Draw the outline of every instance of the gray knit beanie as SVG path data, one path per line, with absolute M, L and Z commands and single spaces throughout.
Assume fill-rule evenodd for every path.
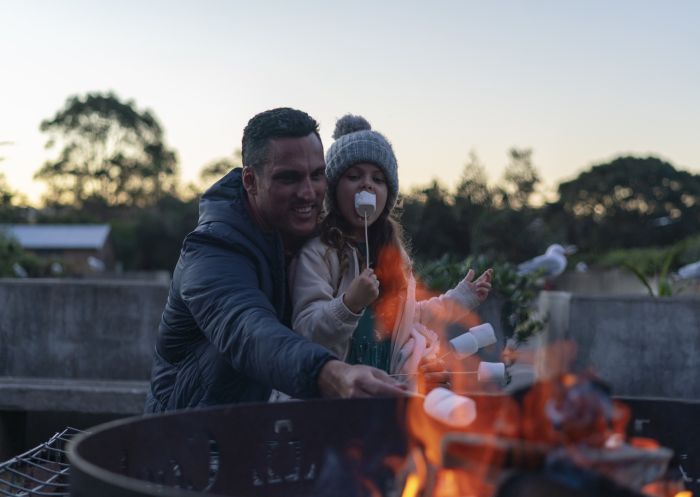
M 397 162 L 391 144 L 381 133 L 372 130 L 369 122 L 364 117 L 347 114 L 337 121 L 333 137 L 336 141 L 330 146 L 326 154 L 326 174 L 328 181 L 327 205 L 328 209 L 334 205 L 336 188 L 339 180 L 349 167 L 355 164 L 366 162 L 374 164 L 382 170 L 386 178 L 388 194 L 386 208 L 392 209 L 396 202 L 398 194 L 398 185 Z

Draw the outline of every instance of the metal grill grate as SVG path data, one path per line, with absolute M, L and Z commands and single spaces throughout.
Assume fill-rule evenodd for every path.
M 74 436 L 83 431 L 69 427 L 54 435 L 46 442 L 26 452 L 0 464 L 0 496 L 10 496 L 14 497 L 25 496 L 69 496 L 68 475 L 70 467 L 66 454 L 66 447 L 69 440 Z

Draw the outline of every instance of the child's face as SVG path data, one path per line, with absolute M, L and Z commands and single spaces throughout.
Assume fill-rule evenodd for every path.
M 387 201 L 388 191 L 385 176 L 381 169 L 372 163 L 359 163 L 352 166 L 341 176 L 336 189 L 336 202 L 341 215 L 352 227 L 356 236 L 364 237 L 364 218 L 355 211 L 355 194 L 364 190 L 376 194 L 376 208 L 373 214 L 367 218 L 368 226 L 376 221 L 384 210 Z

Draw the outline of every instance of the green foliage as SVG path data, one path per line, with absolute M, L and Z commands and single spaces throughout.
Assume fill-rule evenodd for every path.
M 32 254 L 24 251 L 16 241 L 6 236 L 0 231 L 0 277 L 16 277 L 14 265 L 18 265 L 31 276 L 41 276 L 45 274 L 47 267 L 47 263 Z
M 658 277 L 658 292 L 655 293 L 649 281 L 643 271 L 626 261 L 622 265 L 634 274 L 646 288 L 651 297 L 673 296 L 673 289 L 669 278 L 671 265 L 677 256 L 678 249 L 667 250 L 664 257 Z
M 620 157 L 609 163 L 598 165 L 583 173 L 573 180 L 559 185 L 559 206 L 566 215 L 566 223 L 569 227 L 569 242 L 576 244 L 583 251 L 598 250 L 602 247 L 641 247 L 653 245 L 669 245 L 700 231 L 700 176 L 676 169 L 671 165 L 657 158 Z
M 668 247 L 651 247 L 627 249 L 617 249 L 599 254 L 578 254 L 571 263 L 581 260 L 592 266 L 609 269 L 622 267 L 634 274 L 645 287 L 651 296 L 671 296 L 679 291 L 678 287 L 674 289 L 672 272 L 680 266 L 700 260 L 700 236 L 694 236 L 682 240 L 675 244 Z M 655 291 L 651 282 L 654 277 L 658 282 L 658 291 Z
M 403 208 L 402 223 L 409 235 L 413 249 L 424 258 L 434 258 L 446 253 L 464 257 L 468 252 L 469 248 L 468 233 L 465 226 L 457 223 L 451 197 L 444 188 L 435 180 L 428 188 L 417 190 L 403 199 Z
M 198 204 L 196 200 L 184 201 L 174 196 L 165 196 L 155 206 L 134 211 L 131 216 L 122 216 L 111 221 L 113 245 L 116 259 L 123 263 L 125 270 L 172 270 L 177 262 L 182 242 L 186 235 L 196 227 L 198 216 Z
M 48 203 L 81 206 L 91 198 L 96 198 L 111 206 L 122 205 L 142 206 L 151 205 L 167 192 L 173 191 L 176 185 L 176 157 L 174 152 L 166 147 L 163 140 L 163 131 L 155 116 L 148 111 L 138 111 L 132 101 L 123 102 L 114 94 L 90 93 L 83 97 L 74 96 L 67 99 L 64 108 L 58 111 L 54 117 L 41 123 L 41 131 L 49 133 L 48 149 L 61 145 L 57 158 L 47 162 L 35 174 L 35 178 L 48 182 Z
M 665 265 L 670 265 L 667 271 L 700 260 L 700 235 L 686 238 L 669 247 L 651 247 L 624 249 L 616 249 L 597 254 L 579 254 L 571 259 L 574 263 L 578 260 L 585 260 L 588 264 L 607 269 L 625 266 L 632 266 L 645 276 L 652 276 L 662 271 Z
M 660 271 L 667 252 L 669 248 L 657 247 L 648 247 L 644 248 L 620 249 L 615 249 L 593 257 L 588 256 L 589 264 L 606 269 L 610 269 L 625 266 L 633 267 L 643 275 L 650 276 Z M 584 253 L 580 257 L 586 257 Z
M 679 245 L 679 249 L 677 261 L 678 266 L 689 264 L 700 260 L 700 235 L 695 236 L 683 240 Z
M 242 165 L 242 154 L 240 149 L 235 150 L 232 158 L 227 157 L 214 160 L 203 167 L 200 173 L 200 182 L 206 187 L 208 187 L 233 169 Z
M 471 253 L 485 254 L 491 258 L 502 257 L 515 261 L 533 257 L 551 243 L 561 242 L 565 228 L 560 224 L 553 226 L 542 217 L 548 213 L 548 207 L 538 208 L 532 207 L 528 202 L 539 185 L 539 175 L 532 163 L 532 150 L 512 149 L 509 154 L 510 160 L 502 183 L 493 187 L 488 186 L 485 170 L 475 153 L 471 153 L 460 181 L 454 193 L 450 193 L 436 182 L 423 189 L 417 189 L 404 198 L 402 222 L 416 256 L 421 259 L 435 259 L 445 254 L 462 259 Z
M 532 163 L 532 150 L 512 148 L 509 152 L 510 161 L 505 170 L 503 185 L 497 189 L 502 202 L 506 205 L 515 210 L 526 207 L 529 203 L 531 195 L 536 191 L 537 186 L 540 182 L 539 174 Z
M 501 322 L 506 338 L 513 338 L 519 343 L 526 341 L 544 328 L 544 322 L 536 317 L 533 306 L 539 290 L 537 283 L 538 275 L 518 275 L 516 266 L 507 262 L 491 261 L 484 257 L 468 258 L 460 260 L 455 259 L 446 255 L 438 259 L 417 266 L 417 273 L 422 282 L 432 290 L 443 292 L 455 286 L 466 274 L 471 267 L 478 275 L 489 268 L 494 268 L 494 274 L 491 295 L 502 297 L 504 303 L 501 316 Z

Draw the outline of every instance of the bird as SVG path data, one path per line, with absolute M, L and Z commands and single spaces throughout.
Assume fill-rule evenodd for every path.
M 575 247 L 571 246 L 565 248 L 559 244 L 554 244 L 549 246 L 544 254 L 536 257 L 527 261 L 523 262 L 517 266 L 517 275 L 523 275 L 537 273 L 547 279 L 551 279 L 556 277 L 563 273 L 567 265 L 566 255 L 571 254 L 575 252 Z
M 682 279 L 700 279 L 700 261 L 696 261 L 698 262 L 691 263 L 683 266 L 679 268 L 677 272 L 678 276 Z
M 105 264 L 102 260 L 98 258 L 93 256 L 88 256 L 87 261 L 88 266 L 92 271 L 97 272 L 103 272 L 106 268 Z

